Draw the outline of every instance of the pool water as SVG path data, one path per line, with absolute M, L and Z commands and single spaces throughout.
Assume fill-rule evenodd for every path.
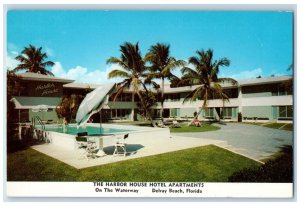
M 88 135 L 108 134 L 123 132 L 132 131 L 130 130 L 119 129 L 111 128 L 104 128 L 88 126 L 84 128 L 80 127 L 78 130 L 76 125 L 61 126 L 63 125 L 55 126 L 47 126 L 47 124 L 45 129 L 48 131 L 51 131 L 68 134 L 75 135 L 80 132 L 88 132 Z

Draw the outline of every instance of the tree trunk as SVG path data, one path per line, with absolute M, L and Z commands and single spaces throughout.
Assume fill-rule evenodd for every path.
M 202 106 L 199 112 L 197 112 L 197 113 L 191 122 L 188 124 L 189 126 L 193 124 L 192 123 L 196 120 L 197 120 L 197 119 L 199 115 L 203 109 L 203 108 Z M 200 122 L 200 121 L 199 120 L 199 122 Z
M 142 97 L 140 93 L 141 92 L 137 92 L 137 94 L 145 111 L 146 115 L 146 118 L 147 116 L 150 120 L 152 126 L 154 127 L 157 125 L 155 125 L 151 116 L 148 111 L 148 110 L 145 105 Z

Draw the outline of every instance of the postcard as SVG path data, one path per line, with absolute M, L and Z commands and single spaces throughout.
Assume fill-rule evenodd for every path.
M 138 10 L 115 9 L 73 10 L 8 9 L 6 14 L 5 67 L 7 99 L 6 132 L 7 155 L 6 182 L 6 193 L 8 197 L 137 197 L 228 198 L 280 198 L 289 199 L 294 197 L 294 92 L 294 9 L 245 10 Z

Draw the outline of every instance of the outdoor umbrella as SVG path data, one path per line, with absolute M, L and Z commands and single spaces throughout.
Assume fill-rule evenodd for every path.
M 36 105 L 38 106 L 34 106 L 32 109 L 32 112 L 42 112 L 42 120 L 44 120 L 44 116 L 43 113 L 48 111 L 48 105 Z
M 92 115 L 95 113 L 100 111 L 102 107 L 106 105 L 107 103 L 108 97 L 114 90 L 116 85 L 115 83 L 111 83 L 109 84 L 101 85 L 91 92 L 86 95 L 79 107 L 76 116 L 76 121 L 79 127 L 81 123 L 85 123 L 90 117 Z
M 47 112 L 48 110 L 48 106 L 46 105 L 36 105 L 38 106 L 34 106 L 32 109 L 33 112 Z

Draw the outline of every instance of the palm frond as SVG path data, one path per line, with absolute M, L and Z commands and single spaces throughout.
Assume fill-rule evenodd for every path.
M 199 76 L 199 74 L 194 70 L 188 67 L 183 67 L 181 70 L 182 74 L 189 74 L 194 76 L 195 77 Z
M 121 59 L 114 57 L 109 57 L 111 58 L 107 59 L 106 63 L 109 64 L 116 64 L 120 66 L 125 69 L 129 69 L 128 65 L 123 61 Z
M 221 83 L 228 82 L 229 82 L 233 85 L 237 85 L 238 83 L 235 79 L 231 78 L 218 78 L 218 81 L 216 82 L 223 82 Z
M 26 70 L 27 66 L 27 65 L 20 64 L 12 70 L 14 73 L 21 71 Z
M 179 60 L 175 60 L 177 59 L 172 58 L 171 62 L 170 60 L 169 63 L 162 69 L 161 73 L 162 73 L 166 76 L 168 76 L 170 72 L 176 68 L 180 67 L 184 67 L 185 65 L 185 61 Z
M 42 47 L 37 48 L 30 44 L 28 45 L 30 46 L 24 48 L 21 55 L 18 55 L 15 59 L 21 62 L 22 63 L 17 66 L 15 71 L 26 70 L 30 72 L 33 72 L 48 75 L 54 76 L 52 72 L 48 71 L 45 67 L 48 66 L 52 66 L 55 64 L 51 61 L 49 61 L 43 62 L 45 61 L 43 60 L 47 58 L 47 54 L 42 52 Z
M 41 63 L 41 66 L 45 67 L 48 66 L 54 66 L 55 64 L 55 63 L 51 61 L 46 61 L 48 62 Z
M 191 101 L 189 102 L 196 101 L 200 96 L 200 92 L 201 94 L 202 87 L 200 87 L 202 86 L 198 87 L 191 92 L 184 98 L 183 103 L 187 102 L 185 101 Z
M 122 77 L 126 78 L 130 78 L 131 75 L 128 73 L 124 71 L 116 69 L 112 70 L 110 73 L 109 71 L 108 77 L 109 79 L 112 78 Z
M 47 70 L 43 67 L 38 67 L 37 71 L 35 72 L 38 73 L 46 75 L 54 76 L 55 75 L 51 72 Z

